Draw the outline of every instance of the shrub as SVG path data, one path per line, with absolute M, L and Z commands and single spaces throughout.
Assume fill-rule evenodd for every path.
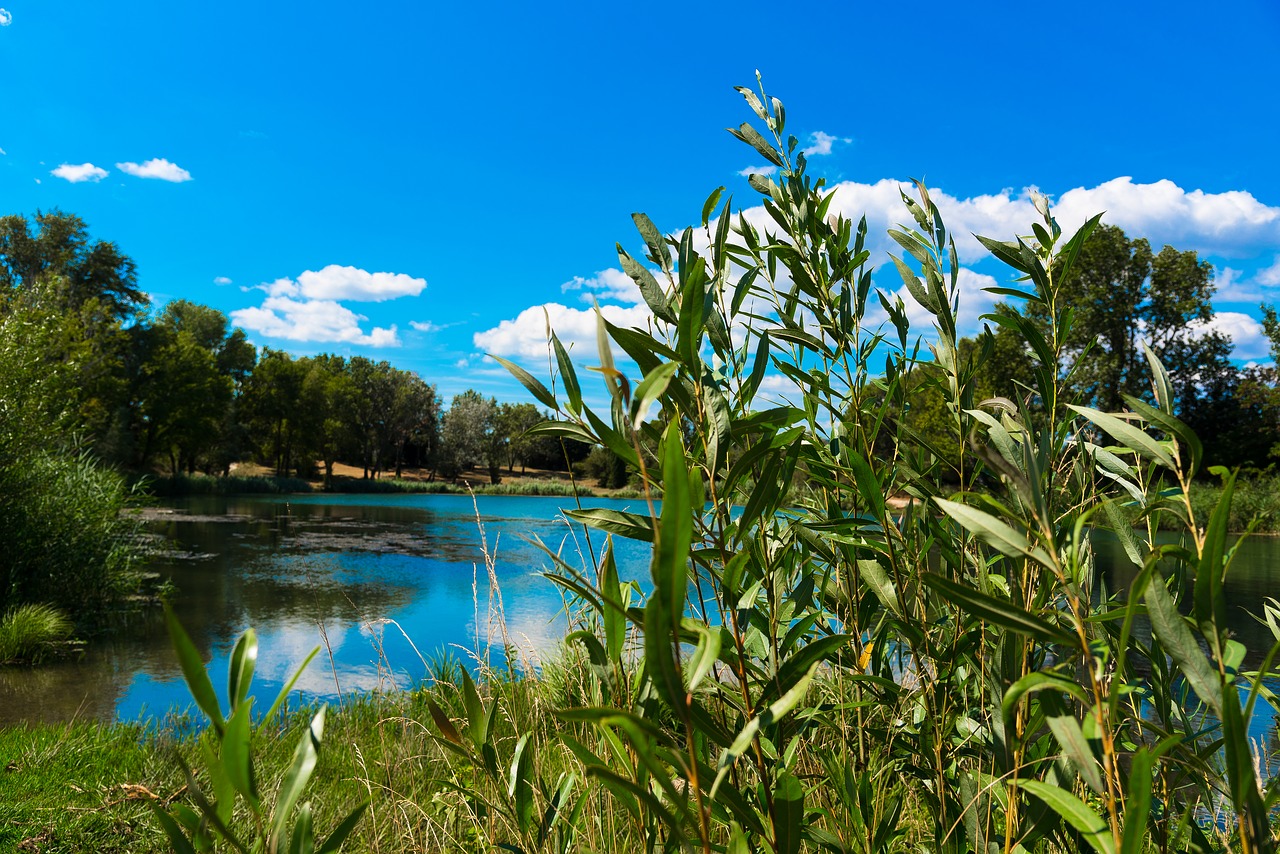
M 1031 234 L 1008 242 L 978 238 L 1022 283 L 993 291 L 1036 309 L 986 316 L 1018 336 L 1035 363 L 1022 400 L 975 398 L 976 375 L 991 352 L 990 337 L 962 353 L 957 337 L 960 268 L 954 244 L 925 186 L 901 195 L 908 225 L 890 230 L 901 280 L 933 325 L 925 356 L 902 299 L 873 287 L 866 224 L 831 213 L 832 195 L 808 175 L 778 100 L 742 89 L 761 126 L 733 130 L 778 172 L 749 178 L 770 218 L 765 229 L 710 195 L 699 223 L 665 237 L 644 214 L 634 215 L 647 257 L 618 256 L 655 317 L 650 329 L 619 328 L 597 313 L 600 366 L 610 407 L 597 413 L 585 404 L 574 366 L 553 332 L 558 377 L 548 385 L 512 365 L 515 376 L 560 419 L 535 428 L 539 434 L 593 440 L 639 471 L 645 493 L 663 492 L 656 516 L 586 509 L 568 515 L 607 534 L 653 543 L 649 595 L 619 581 L 609 544 L 588 576 L 557 560 L 554 578 L 590 616 L 571 639 L 587 653 L 590 702 L 560 711 L 561 745 L 534 744 L 527 732 L 501 753 L 490 735 L 494 712 L 467 683 L 461 722 L 432 706 L 440 735 L 473 770 L 473 798 L 490 806 L 489 841 L 529 851 L 547 832 L 537 817 L 581 813 L 581 798 L 542 775 L 547 750 L 568 750 L 617 810 L 621 848 L 742 852 L 879 851 L 900 842 L 906 821 L 921 849 L 948 851 L 1094 850 L 1112 852 L 1213 850 L 1273 851 L 1267 810 L 1280 800 L 1280 779 L 1263 785 L 1254 766 L 1247 730 L 1263 676 L 1240 674 L 1246 650 L 1227 634 L 1222 581 L 1234 555 L 1226 540 L 1235 478 L 1222 470 L 1219 500 L 1201 510 L 1190 499 L 1203 454 L 1198 439 L 1174 414 L 1172 383 L 1149 351 L 1152 391 L 1119 416 L 1076 405 L 1066 391 L 1074 357 L 1062 344 L 1071 316 L 1059 290 L 1098 216 L 1068 238 L 1041 196 Z M 1117 535 L 1137 577 L 1124 596 L 1098 593 L 1090 534 L 1098 528 Z M 925 439 L 905 417 L 924 387 L 945 405 Z M 1167 520 L 1184 534 L 1180 545 L 1162 545 L 1155 532 Z M 769 373 L 791 384 L 785 394 L 760 394 Z M 640 369 L 631 379 L 614 363 L 614 346 Z M 1280 605 L 1265 616 L 1280 639 Z M 1150 618 L 1150 636 L 1134 631 L 1139 617 Z

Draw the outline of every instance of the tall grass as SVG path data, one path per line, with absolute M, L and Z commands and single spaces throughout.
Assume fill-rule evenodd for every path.
M 92 621 L 101 616 L 116 600 L 137 587 L 133 538 L 136 524 L 121 516 L 128 496 L 122 478 L 83 454 L 66 455 L 44 450 L 0 463 L 0 527 L 5 539 L 0 552 L 0 604 L 48 603 L 76 619 Z
M 650 329 L 621 329 L 598 314 L 599 366 L 611 407 L 598 413 L 585 404 L 575 367 L 554 332 L 550 342 L 558 374 L 549 385 L 512 365 L 515 376 L 559 418 L 536 430 L 601 443 L 638 472 L 645 493 L 662 492 L 661 512 L 572 511 L 570 517 L 602 533 L 653 543 L 649 592 L 620 582 L 607 539 L 588 574 L 557 561 L 553 577 L 588 615 L 568 639 L 585 654 L 584 680 L 552 707 L 557 729 L 505 730 L 504 688 L 485 694 L 465 680 L 458 702 L 428 704 L 440 743 L 458 757 L 444 786 L 483 842 L 521 851 L 574 849 L 581 835 L 614 850 L 767 851 L 1077 851 L 1275 851 L 1268 812 L 1280 802 L 1280 781 L 1259 779 L 1247 729 L 1278 648 L 1254 652 L 1260 673 L 1242 673 L 1247 650 L 1227 632 L 1223 589 L 1235 479 L 1223 470 L 1215 502 L 1192 500 L 1203 454 L 1197 438 L 1175 415 L 1171 380 L 1150 351 L 1151 394 L 1112 414 L 1081 406 L 1066 393 L 1075 355 L 1064 347 L 1071 314 L 1059 288 L 1098 217 L 1068 237 L 1040 196 L 1031 235 L 982 242 L 1018 279 L 994 292 L 1035 310 L 985 318 L 1018 334 L 1036 362 L 1032 381 L 990 401 L 975 398 L 976 376 L 994 347 L 990 334 L 962 355 L 956 332 L 961 270 L 954 244 L 925 186 L 902 196 L 906 225 L 890 230 L 898 274 L 921 311 L 872 284 L 867 225 L 830 212 L 831 195 L 810 178 L 776 99 L 743 89 L 759 123 L 732 131 L 777 168 L 777 177 L 750 176 L 770 217 L 767 231 L 710 195 L 699 223 L 668 236 L 637 213 L 645 260 L 618 253 L 655 319 Z M 1137 576 L 1127 591 L 1099 599 L 1091 532 L 1114 532 Z M 906 425 L 922 376 L 947 406 L 940 434 L 924 439 Z M 628 380 L 612 359 L 616 347 L 644 374 Z M 931 326 L 926 354 L 911 321 L 922 311 Z M 1161 544 L 1156 530 L 1172 525 L 1186 534 L 1178 545 Z M 1280 605 L 1264 615 L 1280 640 Z M 915 499 L 899 512 L 888 505 L 888 494 Z M 787 385 L 760 394 L 769 373 Z
M 51 606 L 39 604 L 27 604 L 11 608 L 0 617 L 0 665 L 16 663 L 36 663 L 55 650 L 56 646 L 66 641 L 72 636 L 73 625 L 66 615 Z

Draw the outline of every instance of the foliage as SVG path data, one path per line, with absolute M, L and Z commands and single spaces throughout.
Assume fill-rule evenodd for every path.
M 594 479 L 598 487 L 611 489 L 625 487 L 630 479 L 625 460 L 604 446 L 596 446 L 579 466 L 584 477 Z
M 618 578 L 609 543 L 588 575 L 557 560 L 553 577 L 588 615 L 570 641 L 583 646 L 591 679 L 578 705 L 555 712 L 567 731 L 555 747 L 521 734 L 507 754 L 489 739 L 493 710 L 470 696 L 460 717 L 431 709 L 440 738 L 465 755 L 476 775 L 458 782 L 492 820 L 485 832 L 509 850 L 538 851 L 547 841 L 537 818 L 577 807 L 543 768 L 552 748 L 571 752 L 645 850 L 752 851 L 882 851 L 902 843 L 903 803 L 914 803 L 924 823 L 912 835 L 927 850 L 1000 852 L 1090 848 L 1099 852 L 1274 850 L 1267 814 L 1280 800 L 1280 782 L 1259 780 L 1246 732 L 1277 646 L 1246 674 L 1244 646 L 1227 635 L 1222 581 L 1234 555 L 1226 539 L 1235 478 L 1219 468 L 1223 494 L 1204 517 L 1189 497 L 1205 449 L 1178 415 L 1179 384 L 1152 350 L 1139 347 L 1150 392 L 1119 387 L 1125 414 L 1080 404 L 1069 282 L 1098 218 L 1065 237 L 1040 196 L 1031 235 L 981 242 L 1020 277 L 1018 285 L 992 290 L 1027 307 L 986 316 L 1028 353 L 1026 395 L 986 401 L 976 396 L 979 373 L 993 346 L 961 348 L 956 333 L 959 269 L 955 247 L 924 185 L 902 199 L 910 224 L 889 230 L 902 255 L 892 259 L 906 287 L 933 322 L 928 357 L 914 341 L 905 304 L 873 286 L 865 225 L 829 213 L 832 195 L 809 176 L 778 100 L 741 89 L 763 129 L 746 124 L 731 132 L 777 168 L 777 176 L 751 175 L 770 221 L 763 225 L 735 215 L 718 190 L 708 199 L 699 224 L 665 237 L 645 215 L 635 214 L 647 265 L 619 246 L 619 259 L 656 319 L 650 329 L 621 329 L 598 315 L 599 365 L 611 406 L 599 413 L 584 403 L 576 371 L 553 333 L 559 376 L 549 387 L 521 370 L 515 376 L 558 416 L 533 432 L 597 442 L 638 470 L 645 489 L 664 496 L 646 515 L 586 509 L 569 515 L 589 528 L 654 544 L 648 595 Z M 1099 590 L 1090 535 L 1099 529 L 1119 537 L 1135 576 L 1124 597 Z M 923 438 L 905 418 L 920 370 L 945 403 L 945 419 Z M 795 385 L 783 405 L 758 393 L 770 371 Z M 629 378 L 613 359 L 616 346 L 640 369 Z M 1155 535 L 1165 521 L 1183 532 L 1174 544 Z M 1279 639 L 1280 605 L 1265 616 Z M 1152 623 L 1149 637 L 1134 630 L 1141 616 Z M 885 496 L 909 499 L 896 510 Z
M 284 686 L 273 705 L 257 723 L 253 721 L 254 697 L 249 693 L 258 652 L 256 636 L 250 628 L 237 641 L 229 657 L 228 714 L 225 718 L 198 651 L 166 604 L 166 622 L 184 677 L 198 706 L 210 723 L 198 743 L 203 764 L 201 781 L 179 756 L 194 809 L 181 802 L 168 810 L 154 804 L 155 814 L 176 852 L 213 851 L 220 840 L 243 852 L 274 854 L 278 852 L 337 852 L 363 815 L 366 805 L 357 806 L 317 847 L 311 802 L 300 802 L 315 770 L 324 730 L 325 708 L 317 712 L 295 750 L 292 763 L 279 780 L 273 802 L 268 804 L 255 771 L 253 742 L 258 733 L 269 728 L 298 678 L 320 649 L 316 647 Z M 246 820 L 239 812 L 248 812 L 247 829 L 236 826 Z
M 64 642 L 71 637 L 73 626 L 65 614 L 50 606 L 39 604 L 24 604 L 10 609 L 0 616 L 0 665 L 20 662 L 37 663 L 57 644 Z

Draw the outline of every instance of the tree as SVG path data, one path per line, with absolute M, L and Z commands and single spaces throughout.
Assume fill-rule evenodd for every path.
M 144 370 L 146 377 L 141 398 L 144 432 L 142 463 L 145 467 L 151 452 L 164 449 L 171 457 L 171 468 L 192 471 L 202 462 L 207 470 L 225 471 L 230 465 L 231 448 L 219 447 L 225 439 L 235 446 L 240 445 L 237 424 L 227 416 L 243 383 L 256 362 L 256 351 L 238 328 L 228 333 L 228 318 L 218 310 L 184 300 L 168 302 L 149 331 L 151 348 Z
M 98 299 L 115 319 L 124 320 L 147 305 L 148 297 L 137 285 L 136 264 L 109 241 L 92 241 L 84 220 L 56 209 L 48 213 L 36 212 L 33 224 L 23 216 L 15 215 L 0 217 L 0 289 L 9 292 L 27 291 L 41 284 L 55 284 L 54 290 L 60 310 L 70 312 L 78 311 L 88 300 Z
M 537 438 L 525 436 L 526 431 L 546 420 L 546 416 L 531 403 L 510 404 L 504 403 L 499 407 L 498 420 L 498 430 L 505 439 L 507 458 L 508 472 L 513 472 L 516 460 L 520 461 L 523 474 Z
M 304 401 L 303 389 L 308 369 L 307 365 L 282 351 L 264 349 L 261 359 L 246 383 L 243 398 L 246 421 L 250 426 L 265 457 L 270 460 L 278 476 L 287 476 L 294 464 L 296 447 L 309 435 L 309 429 L 319 412 Z
M 497 474 L 501 462 L 502 438 L 497 428 L 497 404 L 493 398 L 486 399 L 477 391 L 470 389 L 455 396 L 443 419 L 441 434 L 442 455 L 446 461 L 441 471 L 451 476 L 479 465 L 488 466 L 491 482 L 496 483 L 500 480 Z

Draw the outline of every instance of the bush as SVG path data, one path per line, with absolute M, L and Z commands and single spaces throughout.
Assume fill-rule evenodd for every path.
M 659 516 L 588 509 L 568 515 L 607 534 L 653 543 L 649 594 L 619 579 L 610 545 L 586 574 L 557 560 L 555 579 L 586 614 L 570 639 L 586 653 L 585 683 L 559 693 L 582 704 L 558 710 L 559 741 L 493 735 L 494 708 L 464 679 L 462 710 L 431 706 L 432 721 L 464 769 L 454 775 L 491 842 L 514 851 L 541 847 L 556 816 L 573 816 L 564 834 L 593 826 L 587 803 L 611 800 L 615 850 L 884 851 L 895 847 L 947 851 L 1275 851 L 1268 810 L 1280 800 L 1280 778 L 1260 780 L 1247 733 L 1264 674 L 1241 674 L 1247 650 L 1228 634 L 1223 593 L 1234 477 L 1221 470 L 1218 500 L 1200 507 L 1191 498 L 1203 455 L 1199 440 L 1174 414 L 1173 382 L 1148 350 L 1152 392 L 1119 416 L 1075 405 L 1066 383 L 1074 356 L 1063 343 L 1070 316 L 1060 287 L 1099 216 L 1066 237 L 1039 196 L 1033 237 L 980 241 L 1022 281 L 995 292 L 1033 307 L 987 318 L 1014 333 L 1034 363 L 1025 400 L 984 400 L 974 394 L 991 339 L 961 353 L 956 328 L 961 270 L 953 241 L 923 184 L 902 197 L 907 225 L 891 230 L 901 280 L 932 324 L 930 358 L 922 357 L 903 300 L 872 286 L 866 225 L 831 212 L 831 195 L 809 176 L 778 101 L 743 90 L 761 125 L 732 131 L 778 170 L 749 178 L 770 216 L 766 232 L 710 195 L 699 223 L 665 237 L 645 215 L 635 216 L 647 259 L 618 254 L 655 318 L 648 330 L 617 328 L 598 315 L 600 361 L 610 406 L 597 412 L 584 404 L 573 363 L 559 357 L 558 394 L 524 371 L 512 372 L 558 419 L 538 427 L 541 435 L 588 436 L 639 472 L 647 492 L 663 493 Z M 1124 596 L 1098 592 L 1091 536 L 1096 529 L 1118 536 L 1135 577 Z M 925 438 L 902 418 L 924 385 L 944 403 Z M 598 789 L 582 795 L 553 772 L 567 750 Z M 1167 547 L 1156 533 L 1167 522 L 1183 533 L 1182 546 Z M 644 374 L 621 380 L 615 346 Z M 769 371 L 792 387 L 758 394 Z M 1280 603 L 1264 615 L 1280 640 Z
M 127 495 L 122 477 L 99 466 L 87 455 L 60 456 L 50 452 L 38 452 L 23 458 L 0 461 L 0 529 L 6 536 L 5 548 L 0 549 L 0 606 L 46 602 L 79 620 L 99 617 L 111 604 L 136 587 L 134 524 L 121 517 Z

